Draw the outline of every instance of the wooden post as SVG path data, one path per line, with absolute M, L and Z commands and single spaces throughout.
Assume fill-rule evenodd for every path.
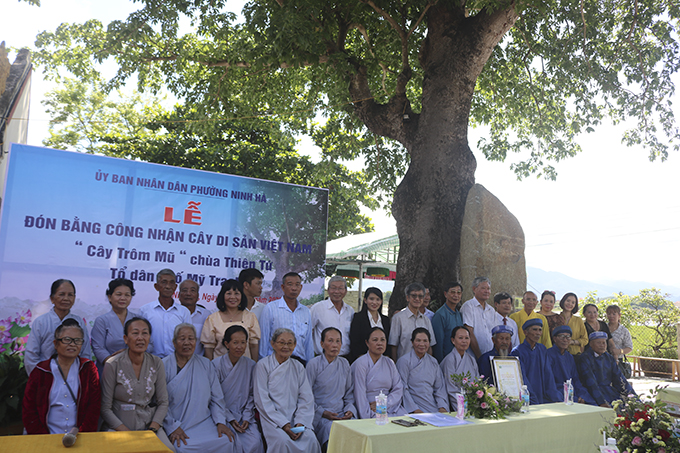
M 676 326 L 676 341 L 677 349 L 678 359 L 680 359 L 680 323 L 677 323 Z

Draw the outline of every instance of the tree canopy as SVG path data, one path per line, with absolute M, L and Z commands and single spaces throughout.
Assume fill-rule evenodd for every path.
M 421 281 L 434 288 L 459 275 L 460 232 L 467 193 L 474 183 L 476 160 L 467 142 L 468 125 L 488 127 L 488 133 L 477 145 L 487 159 L 504 160 L 511 153 L 520 153 L 513 169 L 521 177 L 534 173 L 554 179 L 553 162 L 580 152 L 576 137 L 600 125 L 606 119 L 633 125 L 621 139 L 626 145 L 640 144 L 648 149 L 650 159 L 663 158 L 678 147 L 678 131 L 670 100 L 679 63 L 677 35 L 678 5 L 666 0 L 543 0 L 536 2 L 500 0 L 404 0 L 258 0 L 245 4 L 245 24 L 236 24 L 234 15 L 226 11 L 226 1 L 146 0 L 126 21 L 114 21 L 105 28 L 98 22 L 67 24 L 38 36 L 39 60 L 54 68 L 64 64 L 76 77 L 91 77 L 97 64 L 113 58 L 119 69 L 109 86 L 115 87 L 135 76 L 140 86 L 156 91 L 163 86 L 205 117 L 251 118 L 276 117 L 291 131 L 302 131 L 320 114 L 329 118 L 324 127 L 315 127 L 316 139 L 329 159 L 364 157 L 372 187 L 395 195 L 391 206 L 400 238 L 400 252 L 394 296 L 389 303 L 392 311 L 405 304 L 401 290 L 411 281 Z

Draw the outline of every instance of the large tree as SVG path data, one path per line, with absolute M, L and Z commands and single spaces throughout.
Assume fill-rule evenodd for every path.
M 45 146 L 91 153 L 98 153 L 120 158 L 133 159 L 156 163 L 329 189 L 329 207 L 326 239 L 331 240 L 351 234 L 358 234 L 374 230 L 370 219 L 359 212 L 362 205 L 374 210 L 379 205 L 363 172 L 350 170 L 340 163 L 325 159 L 315 163 L 307 156 L 300 155 L 295 149 L 295 138 L 282 127 L 281 121 L 270 118 L 255 118 L 247 122 L 211 118 L 193 108 L 178 104 L 170 111 L 165 110 L 156 100 L 137 93 L 110 93 L 95 73 L 90 81 L 63 79 L 58 88 L 48 92 L 43 102 L 50 117 L 50 136 L 42 141 Z M 315 136 L 324 134 L 316 131 Z
M 390 301 L 391 312 L 404 305 L 402 290 L 410 281 L 421 281 L 436 288 L 444 281 L 458 277 L 461 223 L 467 194 L 474 181 L 476 161 L 468 143 L 468 125 L 487 125 L 489 133 L 477 146 L 487 158 L 503 160 L 509 152 L 520 152 L 520 162 L 513 165 L 519 176 L 535 173 L 554 178 L 555 170 L 549 163 L 578 153 L 577 134 L 591 130 L 608 116 L 616 122 L 630 120 L 634 124 L 622 141 L 647 146 L 651 157 L 666 157 L 669 147 L 676 150 L 678 134 L 669 99 L 674 90 L 671 77 L 678 69 L 677 21 L 679 12 L 674 2 L 659 0 L 556 0 L 552 1 L 462 0 L 257 0 L 244 6 L 245 25 L 233 25 L 233 16 L 225 11 L 226 1 L 147 0 L 125 21 L 111 23 L 105 32 L 97 22 L 63 27 L 38 39 L 44 54 L 62 55 L 76 75 L 92 70 L 88 58 L 100 61 L 113 57 L 120 67 L 113 84 L 135 74 L 141 84 L 166 85 L 178 96 L 208 112 L 227 112 L 234 117 L 277 114 L 294 122 L 310 121 L 318 110 L 330 118 L 319 141 L 329 156 L 354 157 L 361 153 L 379 186 L 389 191 L 396 180 L 394 169 L 408 162 L 408 170 L 393 194 L 392 212 L 397 222 L 400 250 L 394 296 Z M 243 92 L 239 105 L 221 101 L 237 79 Z

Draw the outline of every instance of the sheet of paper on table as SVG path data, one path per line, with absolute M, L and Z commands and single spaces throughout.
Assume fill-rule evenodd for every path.
M 461 425 L 469 424 L 470 422 L 462 420 L 450 415 L 442 413 L 424 413 L 420 414 L 408 414 L 408 416 L 421 421 L 437 427 L 443 427 Z

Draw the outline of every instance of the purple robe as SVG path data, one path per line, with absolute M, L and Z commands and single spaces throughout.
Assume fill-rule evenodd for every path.
M 233 366 L 227 354 L 213 360 L 224 396 L 226 411 L 226 421 L 230 423 L 233 419 L 240 423 L 247 420 L 249 424 L 244 433 L 238 433 L 233 429 L 235 436 L 235 452 L 252 453 L 264 453 L 264 448 L 261 436 L 256 424 L 254 413 L 253 381 L 256 362 L 249 358 L 242 356 Z
M 409 414 L 418 409 L 426 413 L 437 413 L 440 407 L 448 410 L 448 401 L 442 371 L 436 359 L 427 353 L 419 360 L 415 352 L 412 350 L 398 360 L 396 366 L 404 384 L 403 407 Z
M 381 390 L 387 397 L 387 410 L 389 417 L 407 414 L 402 405 L 403 394 L 404 390 L 402 380 L 394 363 L 390 358 L 382 356 L 374 363 L 368 352 L 357 359 L 351 366 L 354 384 L 355 403 L 359 418 L 365 419 L 370 418 L 375 418 L 376 414 L 368 405 L 375 401 L 375 397 L 379 395 Z
M 469 353 L 464 353 L 462 357 L 455 347 L 444 359 L 441 363 L 441 369 L 443 373 L 450 405 L 452 411 L 457 411 L 457 403 L 456 394 L 460 392 L 460 388 L 451 380 L 451 375 L 458 374 L 470 373 L 471 377 L 479 377 L 479 373 L 476 360 Z
M 340 418 L 348 411 L 352 412 L 356 418 L 357 411 L 354 404 L 354 386 L 350 371 L 350 365 L 344 357 L 337 357 L 333 362 L 329 363 L 323 354 L 311 359 L 306 368 L 307 376 L 314 395 L 315 403 L 314 428 L 318 441 L 322 445 L 328 441 L 331 427 L 333 421 L 322 417 L 325 410 L 337 414 Z
M 169 408 L 163 425 L 169 437 L 178 427 L 182 429 L 188 437 L 186 446 L 182 441 L 179 446 L 175 443 L 174 447 L 179 452 L 216 453 L 230 453 L 234 451 L 234 442 L 229 440 L 228 435 L 219 436 L 216 427 L 217 423 L 224 423 L 226 418 L 224 404 L 224 398 L 218 377 L 214 367 L 209 359 L 194 355 L 178 373 L 175 352 L 162 359 L 166 372 L 167 388 L 169 400 Z
M 264 435 L 268 445 L 268 451 L 290 453 L 294 452 L 305 453 L 320 452 L 320 448 L 313 429 L 314 409 L 314 397 L 306 375 L 305 369 L 301 363 L 291 358 L 280 364 L 273 354 L 262 359 L 255 365 L 254 394 L 255 405 L 260 414 L 261 424 Z M 305 428 L 301 436 L 294 442 L 282 428 L 289 423 L 292 428 L 297 424 L 302 424 Z

